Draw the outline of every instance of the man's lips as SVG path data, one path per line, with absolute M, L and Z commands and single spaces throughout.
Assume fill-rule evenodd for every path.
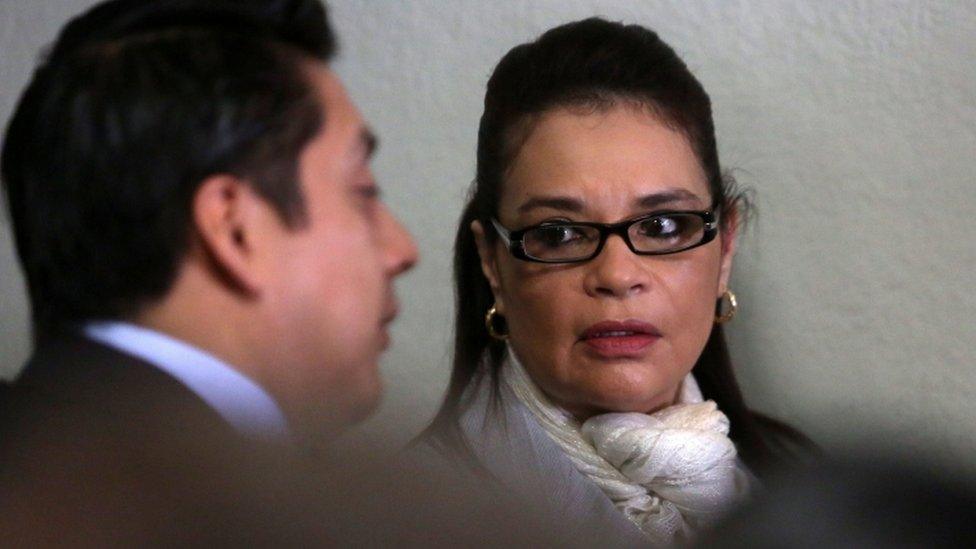
M 398 312 L 398 307 L 394 307 L 384 314 L 381 319 L 381 325 L 386 326 L 393 322 L 398 315 L 399 311 Z
M 384 304 L 383 313 L 381 317 L 381 323 L 384 327 L 391 323 L 399 315 L 399 301 L 391 290 L 388 294 Z
M 658 340 L 661 336 L 660 332 L 654 325 L 641 321 L 631 320 L 623 321 L 602 321 L 589 327 L 581 334 L 580 339 L 592 351 L 603 358 L 634 358 L 640 356 L 646 348 Z
M 381 329 L 380 334 L 381 338 L 380 345 L 381 349 L 385 350 L 389 347 L 391 338 L 389 332 L 389 327 L 398 315 L 399 311 L 399 305 L 395 302 L 388 306 L 381 318 L 380 327 Z

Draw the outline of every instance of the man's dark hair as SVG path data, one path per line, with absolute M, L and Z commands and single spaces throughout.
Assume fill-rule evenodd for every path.
M 26 275 L 36 339 L 82 320 L 128 317 L 168 291 L 191 241 L 191 203 L 199 184 L 210 175 L 225 173 L 243 178 L 293 226 L 303 221 L 304 205 L 296 174 L 299 153 L 325 122 L 322 109 L 305 67 L 310 60 L 329 61 L 336 45 L 320 0 L 115 0 L 101 4 L 69 22 L 38 68 L 19 102 L 7 130 L 0 163 L 18 251 Z

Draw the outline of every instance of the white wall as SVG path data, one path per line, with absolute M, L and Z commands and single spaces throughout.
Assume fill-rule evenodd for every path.
M 476 131 L 485 83 L 495 62 L 510 48 L 557 24 L 593 14 L 646 25 L 658 31 L 685 59 L 712 95 L 723 164 L 734 168 L 741 183 L 756 190 L 760 217 L 745 238 L 732 283 L 742 308 L 728 330 L 743 389 L 752 405 L 796 424 L 828 447 L 859 440 L 963 463 L 976 449 L 976 377 L 971 370 L 976 301 L 971 290 L 976 247 L 970 234 L 976 198 L 976 5 L 972 2 L 857 1 L 653 1 L 605 2 L 576 0 L 483 2 L 472 0 L 402 2 L 347 0 L 331 2 L 342 49 L 336 68 L 383 141 L 375 167 L 388 201 L 418 238 L 422 263 L 398 285 L 404 311 L 394 331 L 395 345 L 383 361 L 388 394 L 381 412 L 366 424 L 362 435 L 401 444 L 419 429 L 436 409 L 448 376 L 452 306 L 450 247 L 464 193 L 473 175 Z M 38 49 L 67 17 L 91 1 L 0 2 L 0 115 L 6 120 Z M 0 231 L 0 364 L 9 375 L 27 354 L 26 308 L 5 225 Z

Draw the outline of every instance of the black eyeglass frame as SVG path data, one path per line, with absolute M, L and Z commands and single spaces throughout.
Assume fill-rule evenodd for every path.
M 599 256 L 608 238 L 612 234 L 619 235 L 634 254 L 647 256 L 668 255 L 689 250 L 711 242 L 718 233 L 718 223 L 716 215 L 711 211 L 665 211 L 641 216 L 616 223 L 608 224 L 592 222 L 547 222 L 511 231 L 506 228 L 494 217 L 490 220 L 495 230 L 513 256 L 518 259 L 533 262 L 555 264 L 568 264 L 585 262 Z M 596 228 L 600 235 L 600 240 L 593 253 L 586 257 L 567 260 L 547 260 L 530 256 L 525 252 L 523 238 L 527 232 L 543 227 L 559 227 L 562 226 L 582 226 Z M 693 244 L 674 250 L 659 252 L 649 252 L 637 250 L 630 239 L 628 232 L 632 225 L 657 217 L 666 217 L 673 215 L 693 215 L 701 218 L 705 224 L 701 240 Z

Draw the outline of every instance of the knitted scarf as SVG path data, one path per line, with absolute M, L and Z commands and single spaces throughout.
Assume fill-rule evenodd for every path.
M 581 424 L 574 416 L 552 403 L 530 378 L 510 347 L 507 360 L 502 370 L 502 378 L 548 434 L 565 452 L 582 474 L 597 484 L 623 514 L 643 531 L 652 543 L 666 545 L 689 541 L 695 531 L 710 526 L 733 504 L 747 494 L 750 474 L 737 464 L 735 445 L 728 437 L 729 421 L 713 401 L 704 401 L 694 377 L 690 374 L 683 380 L 676 404 L 651 414 L 637 413 L 608 413 L 591 417 Z

